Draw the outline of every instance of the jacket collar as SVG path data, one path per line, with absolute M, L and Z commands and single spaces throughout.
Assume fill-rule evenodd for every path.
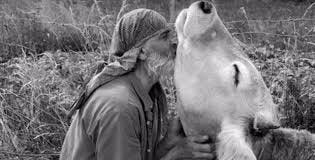
M 142 84 L 141 84 L 139 79 L 131 72 L 132 73 L 127 74 L 128 79 L 130 80 L 131 84 L 134 89 L 136 93 L 141 99 L 144 104 L 145 110 L 145 111 L 149 111 L 152 110 L 153 106 L 153 103 L 151 98 L 149 94 L 150 93 L 147 93 Z

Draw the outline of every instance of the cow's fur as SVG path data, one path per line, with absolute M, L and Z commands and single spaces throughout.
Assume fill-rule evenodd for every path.
M 271 130 L 266 136 L 262 137 L 255 137 L 252 139 L 253 145 L 252 147 L 258 160 L 315 160 L 315 135 L 305 130 L 298 130 L 283 128 L 279 128 L 281 129 Z
M 277 121 L 275 106 L 269 91 L 265 85 L 260 74 L 247 57 L 242 54 L 231 35 L 225 27 L 216 12 L 215 7 L 210 7 L 211 10 L 206 11 L 204 7 L 206 3 L 195 2 L 188 9 L 184 9 L 178 16 L 175 24 L 178 37 L 178 44 L 175 71 L 175 84 L 177 89 L 179 105 L 177 109 L 183 125 L 186 135 L 207 134 L 217 140 L 217 154 L 219 160 L 315 160 L 314 136 L 308 132 L 282 128 L 273 130 Z M 236 80 L 238 85 L 234 85 L 237 72 L 239 72 L 239 79 Z
M 254 160 L 256 159 L 255 155 L 250 147 L 250 146 L 246 140 L 247 135 L 243 131 L 243 126 L 232 124 L 234 123 L 227 122 L 223 122 L 221 131 L 218 136 L 217 153 L 218 151 L 217 155 L 219 156 L 219 160 Z
M 257 160 L 251 148 L 251 141 L 247 138 L 246 127 L 249 119 L 254 119 L 254 128 L 263 128 L 269 124 L 277 121 L 275 108 L 270 94 L 260 74 L 251 62 L 244 56 L 232 37 L 217 14 L 215 7 L 206 2 L 194 2 L 188 9 L 184 9 L 178 16 L 175 24 L 178 38 L 178 44 L 175 68 L 175 84 L 177 89 L 179 104 L 177 109 L 182 122 L 186 135 L 206 134 L 218 141 L 217 150 L 219 160 Z M 210 8 L 210 12 L 206 13 L 204 9 L 205 4 Z

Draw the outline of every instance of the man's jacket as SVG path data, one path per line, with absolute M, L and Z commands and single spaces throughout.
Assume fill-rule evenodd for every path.
M 161 122 L 163 114 L 163 110 L 161 105 L 166 105 L 164 94 L 159 83 L 154 86 L 152 92 L 146 93 L 139 80 L 132 73 L 115 78 L 96 89 L 75 115 L 64 141 L 60 158 L 62 160 L 149 160 L 153 159 L 155 150 L 158 142 L 161 136 Z

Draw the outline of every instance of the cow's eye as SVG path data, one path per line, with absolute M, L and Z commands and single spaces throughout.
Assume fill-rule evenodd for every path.
M 233 66 L 235 71 L 234 78 L 234 85 L 237 87 L 240 81 L 239 79 L 240 71 L 237 65 L 235 63 Z

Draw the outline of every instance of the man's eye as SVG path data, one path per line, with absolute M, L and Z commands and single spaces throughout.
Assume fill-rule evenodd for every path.
M 237 87 L 239 83 L 240 82 L 239 77 L 240 72 L 238 67 L 235 63 L 233 66 L 235 70 L 234 79 L 234 85 Z
M 169 36 L 170 30 L 165 30 L 167 31 L 162 32 L 159 37 L 161 39 L 167 39 Z

